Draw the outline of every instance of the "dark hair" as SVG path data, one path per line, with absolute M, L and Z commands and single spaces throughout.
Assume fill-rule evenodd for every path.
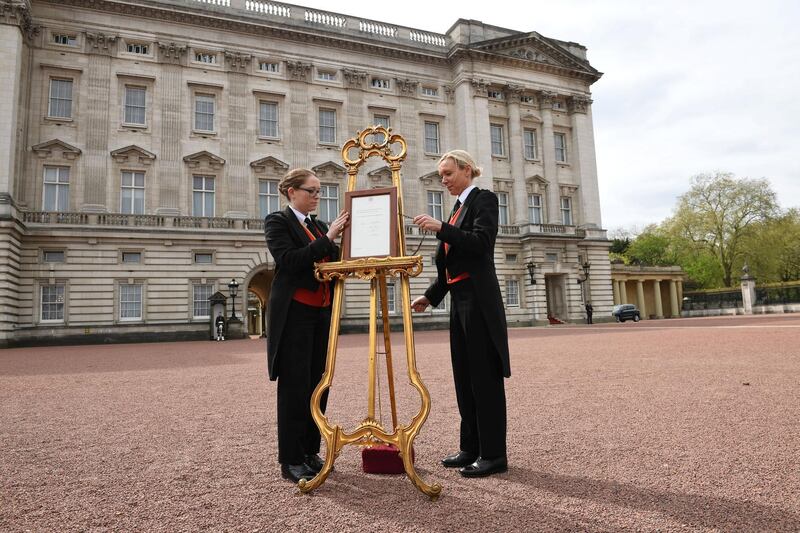
M 279 192 L 285 196 L 288 200 L 288 188 L 297 188 L 301 187 L 308 177 L 316 177 L 314 172 L 305 168 L 296 168 L 287 172 L 281 180 L 279 184 Z

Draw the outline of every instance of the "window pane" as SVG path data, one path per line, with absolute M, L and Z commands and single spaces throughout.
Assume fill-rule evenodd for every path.
M 210 315 L 210 309 L 208 300 L 212 294 L 213 285 L 208 284 L 197 284 L 193 286 L 193 318 L 208 318 Z
M 71 118 L 72 92 L 72 80 L 64 80 L 52 79 L 50 82 L 50 102 L 48 115 L 52 117 L 65 118 Z
M 430 122 L 425 122 L 425 144 L 424 148 L 426 153 L 438 154 L 440 149 L 439 146 L 439 127 L 438 123 Z
M 502 192 L 497 193 L 499 206 L 499 224 L 504 225 L 508 224 L 508 193 Z
M 142 307 L 142 284 L 120 284 L 120 319 L 140 319 L 142 315 L 141 313 Z
M 270 102 L 261 102 L 260 104 L 259 127 L 261 136 L 270 137 L 278 137 L 278 107 L 276 103 Z
M 336 117 L 335 110 L 323 109 L 319 109 L 319 142 L 326 143 L 336 143 Z
M 492 155 L 499 156 L 504 156 L 503 135 L 503 129 L 502 125 L 490 124 L 491 147 L 491 151 Z
M 535 130 L 526 129 L 524 132 L 524 157 L 527 159 L 536 159 L 536 141 Z
M 536 224 L 542 224 L 542 212 L 541 195 L 536 194 L 528 195 L 529 217 L 529 222 Z
M 443 204 L 442 193 L 437 191 L 428 191 L 427 194 L 428 214 L 434 218 L 438 220 L 443 220 Z
M 64 320 L 64 304 L 65 286 L 63 285 L 41 285 L 41 320 Z

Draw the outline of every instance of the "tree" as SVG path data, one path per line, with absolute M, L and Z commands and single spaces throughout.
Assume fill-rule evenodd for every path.
M 746 250 L 746 261 L 750 264 L 752 274 L 761 282 L 774 282 L 795 280 L 800 279 L 800 210 L 795 208 L 787 211 L 779 216 L 755 225 L 753 233 L 745 240 Z
M 676 260 L 675 255 L 671 249 L 671 240 L 669 235 L 656 225 L 652 225 L 645 228 L 628 247 L 625 253 L 630 263 L 651 266 L 663 266 L 675 264 Z
M 753 229 L 758 223 L 769 220 L 778 210 L 776 196 L 766 179 L 736 178 L 733 174 L 718 172 L 714 174 L 701 174 L 693 177 L 691 189 L 680 197 L 675 215 L 668 220 L 666 225 L 674 236 L 686 239 L 712 255 L 719 266 L 724 286 L 732 286 L 734 265 L 741 263 L 744 240 L 753 233 Z

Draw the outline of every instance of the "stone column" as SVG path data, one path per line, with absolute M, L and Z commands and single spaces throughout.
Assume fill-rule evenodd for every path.
M 618 288 L 619 296 L 619 304 L 623 304 L 627 303 L 627 292 L 626 281 L 624 280 L 619 280 L 619 290 Z
M 286 152 L 291 158 L 289 164 L 293 167 L 309 167 L 310 160 L 309 155 L 314 152 L 317 144 L 318 132 L 316 128 L 318 119 L 316 105 L 309 102 L 309 79 L 313 64 L 297 61 L 286 61 L 287 73 L 292 82 L 289 93 L 289 128 L 286 143 L 289 139 L 291 145 Z M 337 131 L 338 129 L 338 121 L 343 117 L 337 117 Z
M 653 284 L 654 288 L 655 306 L 656 318 L 663 320 L 664 316 L 662 304 L 660 280 L 654 280 Z
M 524 160 L 522 136 L 522 129 L 520 115 L 520 99 L 522 91 L 522 87 L 515 85 L 507 85 L 509 120 L 509 156 L 514 183 L 512 192 L 513 200 L 513 213 L 512 222 L 516 225 L 523 225 L 528 223 L 526 186 L 524 172 Z
M 590 107 L 592 101 L 588 97 L 576 97 L 569 98 L 569 107 L 572 130 L 572 156 L 568 155 L 568 159 L 573 169 L 573 174 L 579 177 L 580 183 L 579 191 L 581 206 L 581 217 L 580 222 L 585 225 L 602 227 L 595 152 L 592 121 Z
M 677 284 L 675 280 L 670 280 L 670 298 L 671 312 L 670 317 L 675 318 L 680 317 L 680 308 L 678 304 L 677 288 Z
M 228 70 L 229 89 L 227 93 L 228 121 L 225 174 L 225 186 L 220 188 L 225 190 L 227 198 L 227 210 L 223 212 L 225 217 L 240 218 L 248 218 L 248 201 L 256 187 L 250 182 L 251 172 L 247 159 L 248 149 L 248 139 L 252 139 L 247 129 L 247 107 L 248 100 L 252 95 L 247 93 L 248 73 L 252 56 L 235 52 L 225 51 L 225 59 Z
M 156 175 L 151 183 L 158 188 L 157 214 L 178 216 L 182 211 L 186 214 L 191 213 L 189 200 L 190 180 L 183 175 L 181 145 L 178 140 L 184 137 L 182 126 L 182 97 L 185 89 L 182 85 L 182 64 L 187 53 L 187 47 L 173 42 L 158 42 L 158 60 L 161 64 L 161 77 L 156 88 L 161 105 L 160 122 L 160 147 L 159 156 L 156 160 Z M 181 203 L 181 190 L 187 199 L 186 203 Z M 189 122 L 191 122 L 193 112 L 189 107 Z
M 543 164 L 544 178 L 547 182 L 547 193 L 545 222 L 551 224 L 561 224 L 560 211 L 560 198 L 555 157 L 555 147 L 552 114 L 552 106 L 556 93 L 546 92 L 541 92 L 539 98 L 542 121 L 542 146 L 543 152 L 541 157 Z
M 620 297 L 619 292 L 618 281 L 616 280 L 612 280 L 612 282 L 613 304 L 616 305 L 620 303 Z
M 482 79 L 476 80 L 472 79 L 473 93 L 472 103 L 473 107 L 473 121 L 470 128 L 469 120 L 467 120 L 467 127 L 472 130 L 473 135 L 468 135 L 467 151 L 474 157 L 478 165 L 482 167 L 486 173 L 473 181 L 474 185 L 494 191 L 494 184 L 492 179 L 491 162 L 490 129 L 488 103 L 488 83 Z M 447 148 L 442 146 L 443 151 Z
M 643 285 L 643 280 L 640 279 L 636 280 L 637 301 L 637 305 L 639 309 L 642 319 L 647 318 L 647 314 L 646 310 Z

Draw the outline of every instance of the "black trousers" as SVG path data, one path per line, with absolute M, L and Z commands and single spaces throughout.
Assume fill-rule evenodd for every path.
M 461 418 L 460 433 L 460 449 L 490 459 L 506 456 L 506 403 L 501 360 L 491 340 L 486 322 L 480 310 L 481 303 L 475 293 L 470 280 L 465 280 L 452 286 L 450 290 L 451 298 L 450 333 L 451 356 L 457 402 Z
M 321 308 L 309 306 L 293 300 L 290 305 L 286 323 L 282 336 L 276 363 L 277 367 L 278 461 L 283 464 L 298 464 L 303 463 L 305 455 L 318 453 L 320 449 L 320 433 L 311 415 L 310 404 L 311 397 L 324 372 L 331 317 L 330 307 Z M 323 414 L 326 409 L 328 390 L 321 397 L 321 407 Z

